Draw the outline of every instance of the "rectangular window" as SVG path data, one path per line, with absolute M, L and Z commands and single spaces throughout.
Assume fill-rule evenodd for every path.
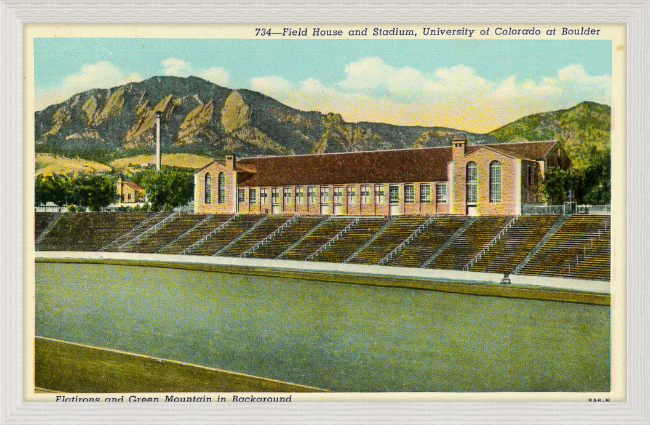
M 252 188 L 250 188 L 249 191 L 249 203 L 251 204 L 255 204 L 256 202 L 256 189 Z
M 355 195 L 354 188 L 353 186 L 347 186 L 347 206 L 354 205 L 354 199 Z
M 415 192 L 414 185 L 412 184 L 409 184 L 405 185 L 405 203 L 414 203 L 415 201 Z
M 445 184 L 437 184 L 436 187 L 436 202 L 439 203 L 446 203 L 447 201 L 447 185 Z
M 279 205 L 280 203 L 280 197 L 279 188 L 275 187 L 273 188 L 272 189 L 272 204 L 275 205 Z
M 421 184 L 420 187 L 420 202 L 423 203 L 430 203 L 431 201 L 431 192 L 430 185 L 428 184 Z
M 295 189 L 296 205 L 303 205 L 304 201 L 304 189 L 300 187 L 296 187 Z
M 341 187 L 334 187 L 334 204 L 337 205 L 342 205 L 343 203 L 343 188 Z
M 399 204 L 400 201 L 399 186 L 396 186 L 392 185 L 390 186 L 389 187 L 389 200 L 390 204 L 394 205 Z
M 308 199 L 309 205 L 316 205 L 317 203 L 317 192 L 316 187 L 308 187 Z
M 238 191 L 238 202 L 240 203 L 244 203 L 246 199 L 245 194 L 245 189 L 239 188 Z
M 267 204 L 268 200 L 268 189 L 264 188 L 260 189 L 260 204 L 263 205 Z
M 377 205 L 383 205 L 385 201 L 385 196 L 384 187 L 380 185 L 376 185 L 375 188 L 375 201 Z
M 362 204 L 365 205 L 370 205 L 372 200 L 371 195 L 371 187 L 366 185 L 367 186 L 361 186 L 361 192 Z
M 320 198 L 321 204 L 325 205 L 329 204 L 330 198 L 330 188 L 328 187 L 321 187 L 320 192 Z
M 290 205 L 291 203 L 291 188 L 285 188 L 287 187 L 283 188 L 283 199 L 284 205 Z

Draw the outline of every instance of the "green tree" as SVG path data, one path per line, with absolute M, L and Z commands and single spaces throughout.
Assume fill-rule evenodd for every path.
M 141 185 L 145 190 L 153 211 L 162 209 L 166 207 L 171 208 L 183 205 L 193 199 L 194 185 L 193 174 L 186 172 L 173 169 L 164 169 L 159 172 L 151 169 L 143 171 L 139 179 Z
M 49 176 L 41 176 L 43 175 L 37 177 L 35 183 L 35 202 L 37 206 L 52 202 L 59 206 L 67 205 L 70 198 L 70 185 L 68 177 L 55 175 Z
M 584 194 L 581 200 L 585 203 L 593 205 L 603 205 L 610 204 L 611 200 L 611 153 L 608 149 L 600 151 L 593 148 L 589 155 L 589 165 L 583 170 L 583 190 Z
M 567 200 L 567 195 L 571 192 L 575 200 L 579 199 L 582 188 L 582 178 L 581 173 L 574 169 L 565 170 L 558 167 L 550 167 L 545 170 L 543 181 L 541 181 L 539 190 L 542 195 L 544 200 L 549 204 L 561 204 Z
M 116 192 L 116 188 L 114 180 L 110 176 L 96 175 L 83 175 L 78 177 L 71 182 L 72 190 L 72 197 L 77 205 L 88 208 L 92 211 L 97 211 L 101 208 L 107 206 L 115 200 Z

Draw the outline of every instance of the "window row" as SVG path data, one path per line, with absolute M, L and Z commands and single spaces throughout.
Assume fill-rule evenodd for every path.
M 372 205 L 374 200 L 375 204 L 382 205 L 386 202 L 385 185 L 360 185 L 360 199 L 357 195 L 357 186 L 336 186 L 332 188 L 327 186 L 309 186 L 306 193 L 303 187 L 243 188 L 237 188 L 237 203 L 243 203 L 247 202 L 254 205 L 258 203 L 258 190 L 260 204 L 264 205 L 268 203 L 269 197 L 272 205 L 289 205 L 295 202 L 296 205 L 302 205 L 306 202 L 310 205 L 329 204 L 331 200 L 336 205 L 356 205 L 359 198 L 362 205 Z M 431 184 L 405 184 L 403 202 L 407 204 L 416 203 L 416 189 L 419 189 L 419 203 L 432 203 L 432 197 Z M 447 185 L 439 182 L 435 187 L 435 203 L 447 203 Z M 388 201 L 392 204 L 398 204 L 402 201 L 399 185 L 388 185 L 389 192 Z M 205 197 L 207 204 L 211 196 L 211 191 L 209 174 L 206 174 Z M 223 199 L 219 196 L 219 203 L 225 202 L 225 184 L 223 190 L 219 190 L 219 194 L 224 193 Z

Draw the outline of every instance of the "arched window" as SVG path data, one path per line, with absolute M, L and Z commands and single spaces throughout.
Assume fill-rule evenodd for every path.
M 501 163 L 498 161 L 493 161 L 490 165 L 490 197 L 489 195 L 490 202 L 501 202 L 501 178 L 502 174 L 501 169 Z
M 225 174 L 222 172 L 218 174 L 218 202 L 221 204 L 226 202 L 226 187 Z
M 467 164 L 466 175 L 466 190 L 467 204 L 477 204 L 477 173 L 477 166 L 475 162 L 470 162 Z
M 211 203 L 211 199 L 212 195 L 211 196 L 212 190 L 211 175 L 207 172 L 205 176 L 204 191 L 204 202 L 207 204 Z

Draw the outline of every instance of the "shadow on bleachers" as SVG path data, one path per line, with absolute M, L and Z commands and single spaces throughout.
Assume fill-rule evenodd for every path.
M 117 238 L 148 217 L 153 213 L 141 212 L 115 212 L 111 213 L 95 212 L 82 212 L 78 213 L 65 213 L 56 224 L 37 246 L 37 250 L 46 251 L 96 251 Z

